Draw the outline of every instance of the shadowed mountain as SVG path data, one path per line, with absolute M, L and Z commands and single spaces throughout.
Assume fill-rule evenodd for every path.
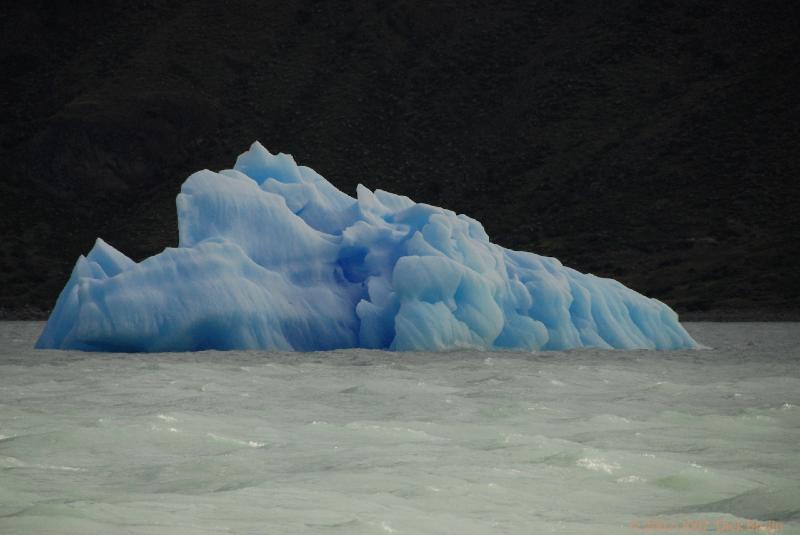
M 614 278 L 683 312 L 762 314 L 796 311 L 799 300 L 800 100 L 798 9 L 790 2 L 656 1 L 586 2 L 394 2 L 347 0 L 340 2 L 142 2 L 20 3 L 0 8 L 2 51 L 0 150 L 4 173 L 0 186 L 0 308 L 10 317 L 25 317 L 51 308 L 78 255 L 87 252 L 98 235 L 137 261 L 178 242 L 174 199 L 183 180 L 196 169 L 225 169 L 255 139 L 274 152 L 288 152 L 348 193 L 361 183 L 468 214 L 482 222 L 494 242 L 556 257 L 576 269 Z

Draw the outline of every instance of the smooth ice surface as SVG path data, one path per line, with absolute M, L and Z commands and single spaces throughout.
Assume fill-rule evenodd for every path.
M 436 353 L 396 353 L 358 349 L 325 353 L 210 352 L 127 355 L 30 349 L 42 323 L 0 323 L 0 533 L 65 535 L 296 534 L 521 534 L 622 535 L 640 533 L 771 533 L 752 529 L 715 529 L 718 521 L 755 520 L 784 523 L 775 535 L 800 534 L 800 324 L 686 324 L 691 334 L 714 350 L 662 352 L 588 349 L 532 353 L 463 351 Z M 690 520 L 709 523 L 712 529 L 663 529 Z M 631 529 L 653 519 L 661 521 L 660 529 Z
M 257 143 L 238 158 L 233 170 L 196 172 L 186 180 L 177 199 L 180 245 L 136 264 L 99 238 L 91 252 L 79 259 L 35 347 L 135 352 L 253 349 L 312 351 L 352 347 L 434 351 L 459 348 L 539 350 L 584 347 L 670 349 L 697 347 L 672 310 L 661 302 L 643 296 L 613 280 L 586 275 L 564 266 L 556 259 L 506 249 L 491 243 L 481 224 L 469 217 L 380 190 L 371 191 L 359 184 L 356 199 L 343 193 L 310 168 L 297 165 L 289 154 L 273 155 Z

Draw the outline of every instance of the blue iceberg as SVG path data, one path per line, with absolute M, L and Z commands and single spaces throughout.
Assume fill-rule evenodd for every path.
M 510 250 L 491 243 L 481 224 L 472 218 L 381 190 L 371 191 L 359 184 L 356 199 L 340 191 L 312 169 L 297 165 L 289 154 L 273 155 L 257 142 L 238 158 L 234 168 L 217 173 L 203 169 L 187 178 L 177 199 L 180 244 L 137 264 L 99 238 L 87 256 L 80 256 L 35 347 L 100 351 L 145 352 L 250 349 L 307 351 L 357 347 L 399 350 L 443 350 L 456 348 L 550 350 L 584 347 L 670 349 L 698 347 L 669 307 L 613 281 L 566 268 L 556 259 Z

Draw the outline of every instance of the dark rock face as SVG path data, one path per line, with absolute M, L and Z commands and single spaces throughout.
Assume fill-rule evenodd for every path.
M 272 151 L 289 152 L 350 193 L 359 182 L 469 214 L 482 222 L 495 242 L 552 256 L 577 269 L 615 278 L 682 311 L 793 310 L 800 301 L 798 206 L 800 199 L 800 69 L 796 68 L 800 17 L 792 2 L 520 2 L 350 2 L 84 2 L 74 6 L 31 2 L 2 7 L 0 146 L 4 172 L 0 187 L 0 308 L 8 316 L 31 316 L 52 306 L 78 255 L 87 251 L 97 235 L 139 260 L 177 242 L 174 198 L 182 181 L 194 170 L 228 168 L 242 149 L 257 139 Z

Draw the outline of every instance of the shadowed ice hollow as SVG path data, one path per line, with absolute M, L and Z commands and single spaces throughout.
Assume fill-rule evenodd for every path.
M 203 169 L 187 178 L 177 199 L 180 244 L 137 264 L 99 238 L 88 255 L 80 257 L 35 347 L 128 352 L 192 351 L 208 349 L 325 350 L 354 347 L 430 351 L 460 348 L 540 350 L 582 347 L 672 349 L 697 347 L 669 306 L 638 293 L 617 282 L 572 270 L 555 259 L 512 250 L 491 243 L 480 222 L 466 216 L 377 189 L 373 192 L 359 184 L 356 199 L 340 191 L 312 169 L 297 165 L 289 154 L 273 155 L 257 142 L 236 160 L 235 168 L 217 173 Z

